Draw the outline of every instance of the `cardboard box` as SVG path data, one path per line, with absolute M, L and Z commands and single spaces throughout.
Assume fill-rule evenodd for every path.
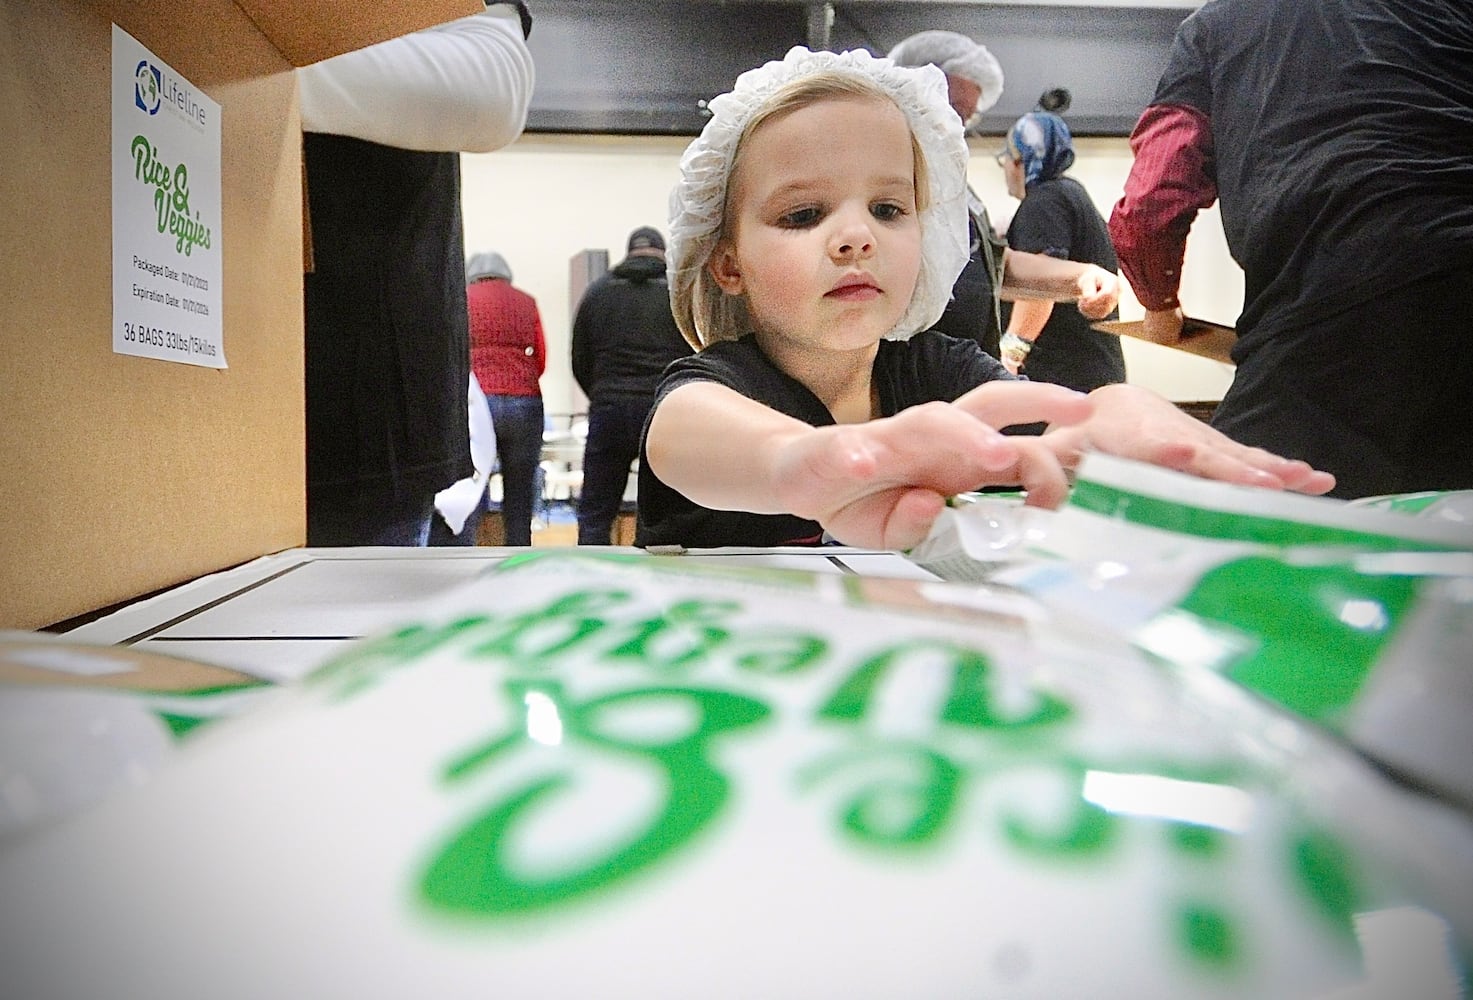
M 481 0 L 419 0 L 369 5 L 341 0 L 50 1 L 37 3 L 7 1 L 0 8 L 0 125 L 8 141 L 0 184 L 3 259 L 0 316 L 0 627 L 36 629 L 304 542 L 305 514 L 301 128 L 292 68 L 483 9 Z M 112 347 L 110 24 L 116 23 L 221 105 L 223 334 L 229 368 L 217 370 L 114 354 Z

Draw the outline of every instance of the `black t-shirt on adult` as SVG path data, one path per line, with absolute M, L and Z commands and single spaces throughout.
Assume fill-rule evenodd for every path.
M 793 516 L 710 510 L 699 506 L 661 481 L 650 468 L 642 442 L 639 474 L 637 546 L 680 545 L 690 549 L 729 546 L 761 547 L 818 544 L 823 528 L 816 522 Z M 932 401 L 952 401 L 979 385 L 992 380 L 1011 378 L 999 361 L 984 353 L 976 342 L 927 331 L 904 341 L 881 341 L 872 371 L 882 416 L 891 416 L 906 408 Z M 750 335 L 740 340 L 716 343 L 696 355 L 676 361 L 667 370 L 658 391 L 656 404 L 675 388 L 691 382 L 713 381 L 814 427 L 835 425 L 833 415 L 810 390 L 774 366 Z
M 1000 325 L 998 297 L 1005 244 L 995 235 L 985 207 L 978 200 L 969 215 L 970 256 L 956 280 L 942 316 L 935 322 L 933 329 L 953 337 L 975 340 L 987 354 L 995 358 L 1000 357 Z
M 1029 188 L 1008 228 L 1008 246 L 1015 250 L 1042 254 L 1064 260 L 1094 264 L 1114 273 L 1119 266 L 1104 222 L 1084 188 L 1070 177 L 1061 177 L 1037 182 Z M 1030 379 L 1062 385 L 1083 392 L 1127 380 L 1120 338 L 1090 329 L 1090 321 L 1071 303 L 1056 303 L 1022 370 Z
M 1473 5 L 1466 0 L 1222 0 L 1205 5 L 1182 23 L 1152 103 L 1193 107 L 1209 118 L 1214 142 L 1213 167 L 1228 248 L 1245 273 L 1244 309 L 1237 325 L 1240 353 L 1256 349 L 1260 333 L 1269 337 L 1347 309 L 1432 274 L 1465 272 L 1473 263 Z

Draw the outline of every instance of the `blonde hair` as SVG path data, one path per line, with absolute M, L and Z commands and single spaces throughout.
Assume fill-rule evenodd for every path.
M 698 350 L 724 340 L 736 340 L 753 331 L 745 297 L 726 294 L 716 283 L 707 266 L 714 251 L 726 238 L 730 221 L 732 179 L 742 163 L 742 153 L 750 136 L 766 121 L 830 99 L 850 97 L 878 99 L 899 107 L 892 96 L 868 78 L 841 71 L 823 70 L 795 80 L 775 92 L 770 99 L 749 118 L 738 139 L 727 173 L 720 227 L 710 237 L 698 259 L 691 264 L 699 270 L 694 281 L 672 286 L 672 307 L 676 322 L 686 340 Z M 924 153 L 912 127 L 906 122 L 913 155 L 916 210 L 923 211 L 929 206 L 930 194 L 929 174 Z

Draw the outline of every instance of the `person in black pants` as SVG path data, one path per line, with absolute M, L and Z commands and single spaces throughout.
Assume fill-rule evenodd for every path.
M 656 386 L 667 364 L 693 352 L 674 322 L 666 279 L 665 240 L 656 229 L 642 226 L 630 235 L 626 257 L 589 287 L 576 310 L 571 345 L 573 375 L 590 400 L 588 434 L 583 461 L 583 483 L 577 511 L 579 545 L 608 545 L 626 487 L 631 464 L 637 459 L 643 426 L 654 401 Z

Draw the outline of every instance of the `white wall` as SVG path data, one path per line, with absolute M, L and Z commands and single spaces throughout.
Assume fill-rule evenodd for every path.
M 537 299 L 547 334 L 549 362 L 542 386 L 548 413 L 568 413 L 585 407 L 569 369 L 570 301 L 570 260 L 585 249 L 607 249 L 612 264 L 621 258 L 629 232 L 644 224 L 666 231 L 668 195 L 677 178 L 679 157 L 689 140 L 682 137 L 573 136 L 529 134 L 500 152 L 462 156 L 466 251 L 497 250 L 510 262 L 516 284 Z M 1242 302 L 1242 274 L 1228 255 L 1215 208 L 1200 216 L 1188 245 L 1182 296 L 1190 314 L 1223 323 L 1235 322 Z M 1125 344 L 1129 379 L 1179 401 L 1218 400 L 1231 381 L 1232 367 L 1154 345 L 1129 340 Z M 1126 139 L 1079 139 L 1071 175 L 1083 183 L 1104 215 L 1120 196 L 1132 160 Z M 971 181 L 998 225 L 1010 218 L 1017 203 L 1009 197 L 992 155 L 1002 143 L 996 136 L 972 140 Z M 1120 308 L 1123 319 L 1138 319 L 1143 312 L 1126 285 Z

